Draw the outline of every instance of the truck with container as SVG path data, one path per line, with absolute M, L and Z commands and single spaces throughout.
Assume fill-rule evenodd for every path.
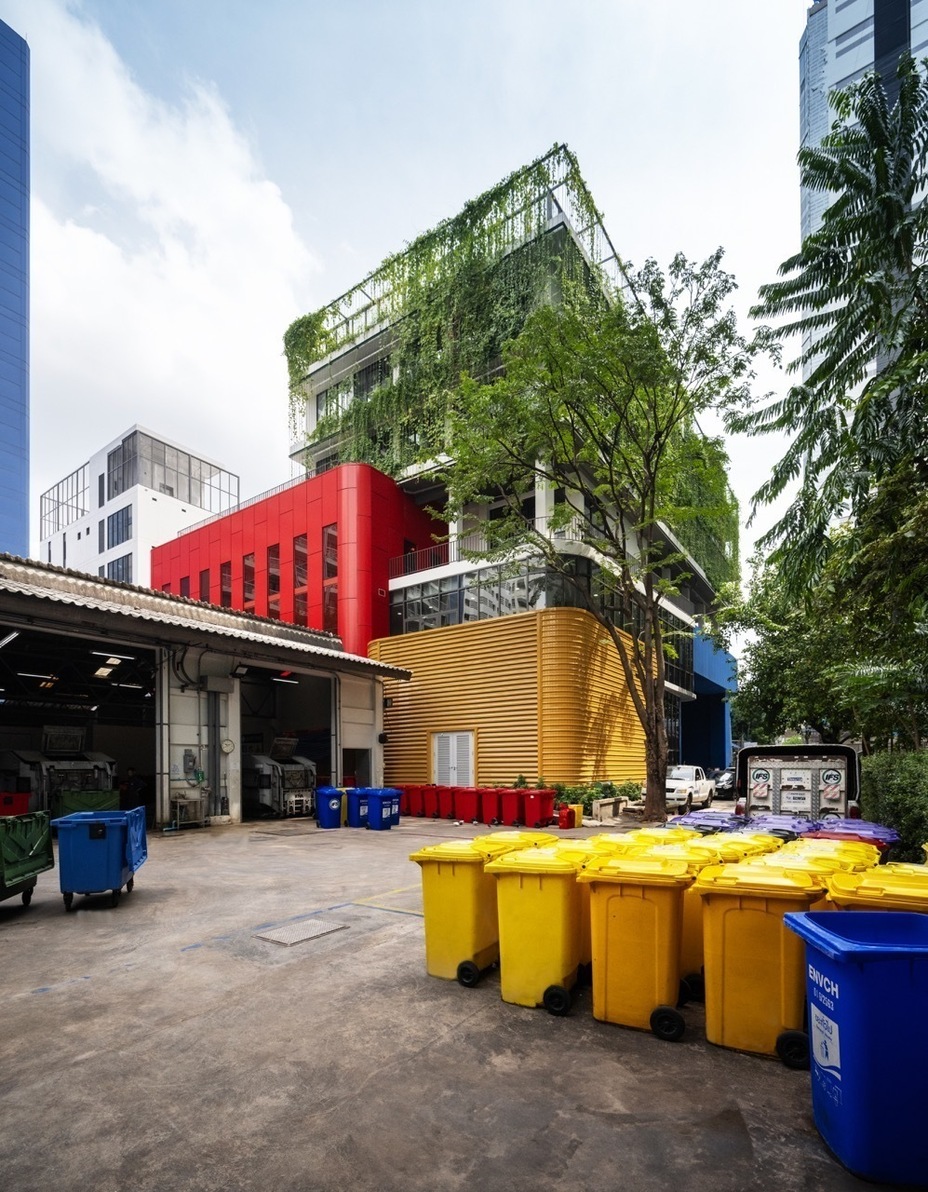
M 739 750 L 736 763 L 737 813 L 749 815 L 768 813 L 791 815 L 814 820 L 830 818 L 857 818 L 860 814 L 860 756 L 852 745 L 810 743 L 799 745 L 750 745 Z

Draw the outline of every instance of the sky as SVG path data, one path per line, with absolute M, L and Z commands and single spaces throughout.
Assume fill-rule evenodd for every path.
M 385 259 L 502 178 L 562 141 L 574 151 L 612 241 L 625 260 L 667 262 L 678 251 L 701 260 L 720 245 L 739 286 L 734 303 L 743 321 L 758 289 L 799 246 L 798 131 L 798 51 L 808 0 L 769 3 L 606 0 L 247 0 L 0 0 L 0 15 L 31 47 L 32 180 L 31 277 L 32 538 L 37 548 L 38 495 L 136 422 L 240 475 L 243 499 L 290 479 L 287 378 L 281 339 L 291 320 L 340 296 Z M 732 485 L 744 511 L 779 451 L 775 441 L 730 439 Z M 757 394 L 783 389 L 783 375 L 764 365 L 758 376 Z M 764 509 L 742 536 L 743 555 L 774 514 Z

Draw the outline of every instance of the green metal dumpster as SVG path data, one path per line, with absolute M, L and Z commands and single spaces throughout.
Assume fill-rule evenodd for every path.
M 119 811 L 119 790 L 76 790 L 59 790 L 52 795 L 51 815 L 53 819 L 63 817 L 78 812 Z
M 0 901 L 20 894 L 24 905 L 28 907 L 37 881 L 38 873 L 54 868 L 54 858 L 48 813 L 38 812 L 10 817 L 0 817 Z

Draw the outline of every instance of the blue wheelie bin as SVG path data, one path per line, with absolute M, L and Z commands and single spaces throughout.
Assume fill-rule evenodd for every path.
M 806 943 L 806 974 L 811 1050 L 812 1104 L 816 1125 L 825 1143 L 841 1163 L 856 1175 L 877 1184 L 927 1186 L 924 1116 L 924 1075 L 928 1067 L 928 1033 L 923 1029 L 922 1014 L 928 1000 L 928 915 L 914 912 L 875 911 L 827 912 L 786 913 L 783 921 Z
M 347 798 L 347 826 L 353 828 L 367 827 L 369 823 L 369 817 L 368 788 L 348 788 L 346 792 Z
M 117 906 L 123 886 L 129 892 L 133 890 L 135 873 L 147 858 L 147 843 L 144 806 L 127 811 L 98 811 L 78 812 L 50 821 L 58 831 L 58 853 L 59 883 L 66 911 L 72 911 L 74 894 L 91 894 L 109 891 L 112 905 Z
M 317 789 L 316 796 L 316 806 L 318 826 L 322 829 L 329 829 L 340 828 L 342 824 L 341 808 L 342 804 L 342 792 L 337 788 L 326 786 Z
M 374 830 L 389 830 L 392 825 L 393 792 L 389 789 L 379 788 L 369 788 L 366 792 L 368 812 L 368 827 Z

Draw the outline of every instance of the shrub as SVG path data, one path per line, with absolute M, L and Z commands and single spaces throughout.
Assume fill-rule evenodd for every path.
M 864 818 L 890 826 L 900 833 L 900 841 L 892 855 L 896 860 L 925 861 L 925 855 L 920 845 L 928 841 L 928 752 L 895 752 L 876 754 L 863 759 L 861 808 Z

